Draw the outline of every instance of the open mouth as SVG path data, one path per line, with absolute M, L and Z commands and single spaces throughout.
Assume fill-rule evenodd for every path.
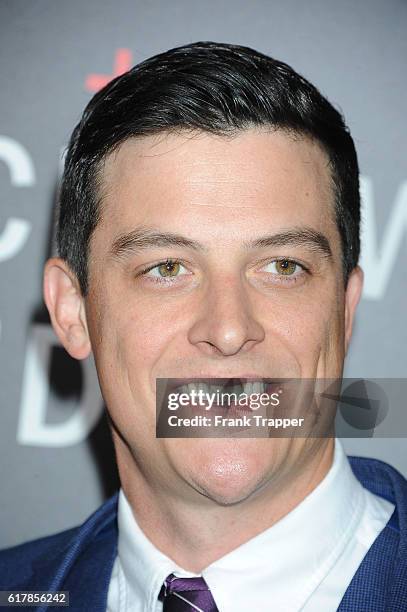
M 178 379 L 170 382 L 174 383 L 169 385 L 171 394 L 182 401 L 182 407 L 200 412 L 212 409 L 218 412 L 228 412 L 245 413 L 252 412 L 253 408 L 250 400 L 262 396 L 267 402 L 267 396 L 281 392 L 281 381 L 267 378 L 250 379 L 244 378 L 219 378 L 201 379 Z M 255 411 L 260 407 L 256 404 Z

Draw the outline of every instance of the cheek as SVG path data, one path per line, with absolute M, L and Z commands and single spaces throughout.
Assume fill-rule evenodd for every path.
M 157 365 L 170 351 L 171 341 L 177 333 L 180 322 L 179 309 L 174 302 L 169 304 L 161 304 L 156 301 L 152 305 L 148 300 L 139 299 L 129 300 L 128 298 L 109 305 L 105 310 L 102 320 L 102 327 L 105 335 L 104 352 L 108 352 L 114 364 L 114 369 L 119 376 L 125 376 L 129 381 L 153 379 Z
M 177 328 L 180 310 L 178 305 L 174 304 L 160 304 L 156 302 L 153 304 L 141 300 L 135 302 L 131 308 L 123 316 L 119 333 L 124 338 L 131 338 L 133 343 L 137 346 L 137 353 L 143 358 L 152 357 L 160 353 L 174 334 Z
M 307 295 L 303 294 L 294 300 L 288 300 L 281 304 L 274 304 L 268 313 L 264 313 L 269 331 L 270 345 L 273 346 L 273 338 L 279 338 L 280 342 L 297 362 L 301 370 L 301 376 L 312 378 L 315 374 L 315 368 L 320 360 L 328 360 L 337 357 L 342 354 L 343 320 L 343 310 L 340 292 L 333 288 L 329 291 L 319 291 L 317 300 L 314 293 Z

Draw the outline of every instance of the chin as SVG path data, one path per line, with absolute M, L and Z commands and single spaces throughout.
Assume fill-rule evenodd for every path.
M 194 463 L 189 468 L 188 480 L 195 489 L 205 496 L 219 504 L 224 506 L 236 504 L 245 500 L 254 495 L 273 471 L 269 456 L 268 462 L 263 444 L 259 444 L 259 440 L 231 441 L 225 445 L 224 440 L 220 448 L 218 439 L 216 445 L 212 444 L 206 452 L 202 449 L 195 457 Z

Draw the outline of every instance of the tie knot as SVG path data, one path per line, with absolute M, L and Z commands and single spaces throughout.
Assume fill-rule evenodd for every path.
M 166 579 L 164 583 L 165 595 L 172 593 L 177 593 L 189 591 L 209 591 L 209 587 L 205 581 L 202 577 L 195 577 L 189 578 L 177 577 L 173 574 L 170 574 Z
M 202 577 L 185 578 L 177 577 L 172 573 L 165 580 L 159 595 L 159 599 L 163 602 L 163 612 L 218 612 L 218 609 L 207 584 Z

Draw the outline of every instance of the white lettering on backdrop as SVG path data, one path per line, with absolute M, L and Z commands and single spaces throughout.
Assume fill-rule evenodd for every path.
M 17 434 L 17 442 L 24 445 L 47 447 L 64 447 L 79 443 L 85 439 L 98 421 L 103 410 L 103 402 L 99 389 L 95 365 L 92 357 L 82 361 L 83 373 L 83 393 L 74 413 L 65 421 L 61 423 L 46 423 L 49 392 L 49 383 L 48 374 L 51 353 L 53 346 L 61 346 L 50 325 L 35 324 L 32 328 L 27 348 L 22 388 L 22 395 Z

